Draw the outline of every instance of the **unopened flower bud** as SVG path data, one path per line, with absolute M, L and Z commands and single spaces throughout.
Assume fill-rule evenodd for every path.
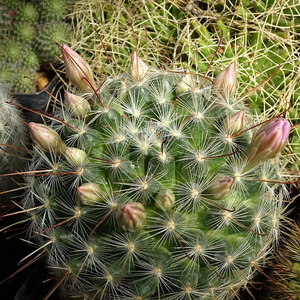
M 217 94 L 226 99 L 227 98 L 234 95 L 237 85 L 237 77 L 235 64 L 233 61 L 226 69 L 222 71 L 217 75 L 213 81 L 213 87 Z
M 252 168 L 261 162 L 275 157 L 279 153 L 286 143 L 290 133 L 291 126 L 289 122 L 282 118 L 274 118 L 267 122 L 262 125 L 253 136 L 251 143 L 249 147 L 247 156 L 248 158 L 247 164 L 244 169 L 244 172 Z
M 102 201 L 103 197 L 101 195 L 101 190 L 98 184 L 90 182 L 89 183 L 85 183 L 78 187 L 77 188 L 77 192 L 81 201 L 84 205 L 94 205 L 98 202 Z
M 225 123 L 226 133 L 230 135 L 233 135 L 241 131 L 245 128 L 245 112 L 246 111 L 242 110 L 238 112 L 225 119 Z
M 65 153 L 67 160 L 79 167 L 82 167 L 87 161 L 87 155 L 86 155 L 85 151 L 84 151 L 80 149 L 71 147 L 67 147 Z
M 207 196 L 216 200 L 225 198 L 227 196 L 231 189 L 234 181 L 234 179 L 228 176 L 223 175 L 219 174 L 215 179 L 212 184 L 204 193 Z
M 137 230 L 142 229 L 146 221 L 146 216 L 145 212 L 144 207 L 141 203 L 136 202 L 132 202 L 130 203 L 126 203 L 120 206 L 116 212 L 116 220 L 123 230 L 133 231 Z
M 66 44 L 61 46 L 62 51 L 63 59 L 67 76 L 74 85 L 79 89 L 84 92 L 91 92 L 93 91 L 92 87 L 95 88 L 95 84 L 93 74 L 91 68 L 84 58 L 70 48 Z
M 130 74 L 134 81 L 136 81 L 136 83 L 141 84 L 144 80 L 146 76 L 150 69 L 150 67 L 139 58 L 138 55 L 137 51 L 134 51 L 131 56 Z
M 163 208 L 166 210 L 171 210 L 175 201 L 175 197 L 173 191 L 170 189 L 164 189 L 160 191 L 159 191 L 155 199 L 155 205 L 159 208 Z
M 45 125 L 37 123 L 31 122 L 28 125 L 31 134 L 33 139 L 38 147 L 43 150 L 46 151 L 52 152 L 56 154 L 64 153 L 66 149 L 66 146 L 62 140 L 57 132 L 51 128 Z
M 192 90 L 194 88 L 195 84 L 195 82 L 193 76 L 189 72 L 185 72 L 183 76 L 179 83 L 178 84 L 176 88 L 176 94 L 179 95 Z
M 91 109 L 89 102 L 84 98 L 65 91 L 65 98 L 67 101 L 69 107 L 73 114 L 79 118 L 85 117 L 86 116 L 90 113 Z

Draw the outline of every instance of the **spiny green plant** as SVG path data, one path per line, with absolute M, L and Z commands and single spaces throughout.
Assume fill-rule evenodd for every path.
M 289 232 L 281 240 L 281 245 L 279 249 L 274 256 L 271 266 L 270 270 L 270 281 L 268 285 L 269 295 L 269 299 L 275 300 L 280 299 L 286 300 L 289 299 L 300 300 L 300 246 L 299 237 L 300 229 L 298 224 L 291 224 Z
M 28 189 L 23 202 L 23 210 L 29 223 L 28 238 L 39 246 L 31 255 L 41 252 L 33 260 L 45 253 L 48 270 L 56 281 L 46 300 L 59 286 L 63 299 L 206 299 L 233 299 L 241 289 L 248 289 L 256 272 L 261 271 L 278 241 L 281 221 L 284 216 L 283 202 L 290 199 L 284 184 L 291 181 L 285 169 L 285 159 L 278 154 L 288 140 L 291 124 L 280 116 L 265 120 L 250 113 L 239 96 L 235 95 L 237 84 L 236 64 L 232 63 L 212 80 L 206 76 L 181 70 L 170 70 L 150 67 L 139 58 L 137 50 L 132 53 L 129 72 L 97 80 L 90 67 L 83 58 L 64 44 L 62 50 L 67 75 L 73 84 L 65 92 L 65 100 L 46 124 L 28 123 L 35 146 L 32 161 L 27 170 Z
M 12 174 L 18 171 L 23 171 L 25 163 L 24 156 L 27 151 L 24 149 L 26 145 L 26 136 L 27 129 L 23 121 L 19 110 L 11 103 L 15 103 L 15 102 L 10 95 L 6 86 L 0 83 L 0 212 L 1 214 L 8 209 L 7 205 L 12 204 L 9 199 L 12 195 L 13 190 L 18 187 L 16 183 L 16 178 L 11 178 L 8 174 Z
M 56 45 L 57 42 L 62 42 L 69 38 L 70 32 L 69 24 L 66 23 L 67 8 L 64 0 L 22 1 L 17 0 L 9 1 L 0 0 L 1 13 L 0 24 L 1 24 L 0 37 L 1 42 L 0 51 L 1 58 L 0 61 L 0 68 L 6 71 L 0 73 L 0 81 L 6 84 L 10 84 L 13 91 L 21 93 L 31 93 L 36 92 L 37 85 L 28 79 L 24 80 L 23 76 L 27 76 L 35 80 L 37 79 L 37 72 L 42 69 L 44 71 L 50 68 L 50 64 L 57 65 L 58 61 L 57 57 L 58 53 Z M 27 57 L 30 53 L 32 57 Z M 34 53 L 34 58 L 31 53 Z

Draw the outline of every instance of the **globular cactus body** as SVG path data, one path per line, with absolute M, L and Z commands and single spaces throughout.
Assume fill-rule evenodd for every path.
M 130 72 L 115 78 L 108 78 L 97 86 L 85 62 L 66 46 L 62 46 L 67 73 L 82 93 L 66 92 L 66 101 L 47 126 L 30 122 L 29 127 L 36 144 L 33 160 L 28 170 L 28 192 L 23 204 L 31 223 L 29 232 L 47 255 L 47 265 L 60 286 L 64 299 L 204 299 L 231 299 L 250 282 L 257 270 L 263 267 L 265 260 L 280 236 L 279 227 L 287 194 L 282 184 L 284 180 L 277 154 L 285 144 L 290 128 L 290 123 L 279 117 L 273 125 L 267 124 L 245 130 L 260 123 L 233 95 L 235 88 L 235 69 L 233 64 L 212 81 L 204 77 L 186 72 L 152 69 L 140 60 L 135 51 L 132 56 Z M 281 142 L 271 143 L 269 135 L 278 132 L 275 138 Z

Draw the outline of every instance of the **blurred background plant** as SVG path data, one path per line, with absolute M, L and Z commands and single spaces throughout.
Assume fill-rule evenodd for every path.
M 25 136 L 28 136 L 27 128 L 23 122 L 19 109 L 13 104 L 17 104 L 15 100 L 10 95 L 6 87 L 2 84 L 0 84 L 0 175 L 24 171 L 23 170 L 26 160 L 25 156 L 27 152 L 26 148 L 29 139 Z M 13 204 L 10 200 L 12 199 L 16 201 L 15 197 L 20 193 L 16 193 L 20 188 L 19 182 L 21 176 L 0 176 L 0 229 L 3 224 L 2 214 L 9 211 L 12 208 Z
M 298 219 L 296 223 L 291 224 L 291 230 L 285 234 L 281 241 L 281 246 L 277 252 L 275 253 L 274 258 L 270 267 L 270 272 L 268 273 L 269 281 L 266 288 L 267 292 L 268 299 L 272 300 L 276 300 L 280 299 L 285 300 L 292 299 L 296 300 L 300 300 L 300 243 L 299 239 L 300 231 L 300 227 L 299 208 L 297 211 L 298 215 Z
M 71 7 L 73 1 L 59 0 L 43 0 L 39 1 L 31 0 L 26 1 L 16 0 L 0 0 L 0 79 L 2 83 L 9 84 L 14 92 L 25 93 L 32 93 L 36 92 L 36 85 L 27 78 L 25 76 L 38 81 L 41 86 L 46 86 L 49 81 L 49 70 L 51 70 L 51 65 L 57 66 L 59 62 L 57 57 L 60 53 L 56 43 L 60 43 L 66 40 L 70 37 L 70 26 L 66 21 L 66 17 Z

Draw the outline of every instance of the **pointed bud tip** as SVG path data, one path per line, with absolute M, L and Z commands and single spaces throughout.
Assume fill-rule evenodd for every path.
M 79 118 L 82 118 L 88 115 L 91 111 L 91 107 L 88 101 L 84 98 L 73 94 L 66 91 L 64 91 L 65 97 L 65 98 L 67 101 L 67 103 L 72 113 Z
M 90 183 L 85 183 L 78 187 L 77 188 L 77 192 L 79 197 L 81 201 L 84 205 L 94 205 L 102 200 L 101 193 L 101 191 L 99 185 L 95 183 L 89 182 Z
M 233 185 L 234 181 L 234 179 L 228 176 L 227 176 L 220 174 L 219 174 L 212 183 L 209 187 L 205 192 L 205 194 L 209 197 L 216 200 L 225 198 L 229 193 Z
M 175 196 L 172 190 L 170 189 L 164 189 L 160 191 L 159 191 L 157 195 L 156 194 L 155 203 L 156 207 L 164 209 L 169 211 L 170 210 L 171 210 L 175 202 Z
M 184 93 L 190 91 L 195 88 L 196 82 L 193 77 L 193 75 L 187 70 L 183 75 L 179 83 L 177 84 L 176 89 L 176 94 L 179 95 Z
M 237 86 L 237 77 L 236 66 L 235 62 L 232 62 L 226 69 L 222 71 L 217 75 L 213 81 L 213 87 L 216 92 L 218 92 L 219 96 L 226 98 L 233 96 L 236 90 Z
M 252 137 L 251 143 L 248 149 L 248 161 L 244 169 L 244 171 L 248 170 L 256 166 L 261 162 L 275 157 L 282 149 L 286 143 L 288 139 L 291 129 L 291 125 L 288 121 L 283 118 L 274 118 L 263 124 L 259 128 Z
M 79 89 L 84 92 L 92 92 L 95 87 L 95 82 L 93 77 L 93 73 L 89 65 L 84 58 L 77 53 L 68 46 L 64 44 L 61 47 L 63 59 L 67 76 L 74 85 Z
M 144 207 L 141 203 L 135 202 L 129 202 L 131 203 L 126 203 L 122 205 L 120 205 L 116 213 L 116 220 L 123 230 L 134 231 L 142 229 L 146 221 L 146 216 Z
M 150 68 L 144 61 L 139 58 L 138 53 L 135 49 L 132 54 L 131 56 L 130 73 L 130 74 L 132 78 L 136 83 L 141 84 L 143 83 L 150 69 Z
M 64 153 L 66 149 L 66 145 L 64 143 L 61 139 L 58 133 L 54 130 L 46 125 L 33 122 L 29 122 L 28 125 L 31 135 L 36 144 L 41 150 L 49 152 L 52 152 L 56 154 Z
M 236 134 L 240 132 L 244 129 L 246 124 L 245 121 L 245 110 L 241 110 L 226 118 L 225 121 L 225 125 L 224 123 L 227 132 L 226 133 L 230 135 L 232 135 Z
M 78 167 L 83 167 L 86 163 L 88 159 L 87 156 L 86 152 L 80 149 L 72 147 L 67 147 L 65 153 L 65 155 L 67 159 L 70 163 L 74 164 Z

